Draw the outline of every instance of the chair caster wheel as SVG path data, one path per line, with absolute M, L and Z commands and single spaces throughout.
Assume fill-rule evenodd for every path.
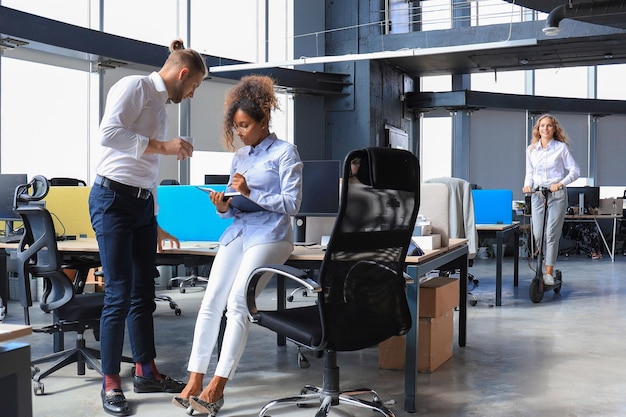
M 184 294 L 186 291 L 186 289 L 181 287 L 179 291 Z
M 287 299 L 288 302 L 292 302 L 294 298 L 293 296 L 288 296 Z
M 478 300 L 471 300 L 470 303 L 471 306 L 476 306 L 478 302 L 476 301 Z
M 172 288 L 172 286 L 171 285 L 167 285 L 166 288 L 167 290 L 171 290 Z
M 181 310 L 180 308 L 176 308 L 175 310 L 175 314 L 176 316 L 180 316 L 181 314 Z
M 33 385 L 33 391 L 35 396 L 43 395 L 45 391 L 44 388 L 44 384 L 40 382 L 35 382 Z

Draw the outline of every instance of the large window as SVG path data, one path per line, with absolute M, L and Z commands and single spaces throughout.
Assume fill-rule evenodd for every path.
M 3 173 L 27 173 L 29 177 L 38 174 L 50 177 L 61 176 L 88 179 L 89 141 L 89 86 L 90 80 L 88 72 L 9 58 L 5 56 L 2 60 L 0 78 L 2 82 L 1 97 L 2 119 L 0 135 L 2 148 L 0 164 Z
M 626 84 L 615 80 L 621 80 L 626 72 L 626 64 L 616 64 L 612 65 L 602 65 L 597 67 L 597 99 L 626 100 Z
M 94 71 L 87 57 L 69 57 L 24 48 L 6 52 L 0 58 L 0 98 L 2 107 L 0 141 L 0 172 L 26 172 L 30 175 L 65 176 L 93 180 L 100 153 L 98 125 L 105 97 L 112 84 L 125 75 L 150 73 L 150 69 L 123 68 L 107 69 L 101 73 Z M 1 5 L 29 13 L 80 26 L 99 29 L 101 24 L 105 32 L 167 47 L 174 38 L 182 38 L 188 46 L 206 54 L 247 61 L 284 60 L 293 57 L 293 6 L 290 0 L 233 0 L 228 2 L 163 0 L 56 0 L 52 2 L 36 0 L 0 0 Z M 159 178 L 175 178 L 186 169 L 195 172 L 208 172 L 229 160 L 230 154 L 224 151 L 220 141 L 224 94 L 233 82 L 216 79 L 204 82 L 190 104 L 190 134 L 195 137 L 196 154 L 182 165 L 174 158 L 162 157 Z M 279 92 L 282 110 L 273 115 L 273 129 L 281 138 L 292 140 L 293 96 Z M 170 121 L 169 138 L 176 137 L 185 125 L 178 121 L 188 113 L 175 105 L 169 105 L 168 110 Z

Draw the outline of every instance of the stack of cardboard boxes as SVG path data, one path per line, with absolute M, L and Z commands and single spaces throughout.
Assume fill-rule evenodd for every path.
M 417 363 L 419 372 L 433 372 L 452 357 L 452 352 L 454 328 L 454 309 L 459 303 L 459 283 L 457 278 L 435 277 L 420 284 L 419 309 L 419 321 L 412 325 L 418 325 L 418 354 Z M 383 369 L 403 369 L 405 364 L 405 336 L 395 336 L 379 344 L 379 367 Z

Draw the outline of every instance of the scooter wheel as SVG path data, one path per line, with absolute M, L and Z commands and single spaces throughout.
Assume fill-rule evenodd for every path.
M 543 292 L 540 284 L 538 279 L 533 279 L 530 285 L 529 290 L 529 297 L 533 303 L 540 303 L 543 297 Z
M 558 285 L 554 287 L 554 293 L 559 294 L 562 286 L 562 274 L 560 270 L 556 270 L 555 273 L 555 278 L 558 282 Z

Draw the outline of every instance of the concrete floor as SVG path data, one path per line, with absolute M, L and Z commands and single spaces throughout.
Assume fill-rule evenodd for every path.
M 623 335 L 626 323 L 623 307 L 626 303 L 626 258 L 619 253 L 614 264 L 608 256 L 594 261 L 581 254 L 559 259 L 556 266 L 563 271 L 564 283 L 561 295 L 547 293 L 540 304 L 533 304 L 528 297 L 528 286 L 533 273 L 525 259 L 520 262 L 520 287 L 512 286 L 512 258 L 505 258 L 503 306 L 494 308 L 495 264 L 493 260 L 476 260 L 470 270 L 481 282 L 473 292 L 478 297 L 478 305 L 468 308 L 467 347 L 454 346 L 454 356 L 433 374 L 418 374 L 417 414 L 403 412 L 403 372 L 378 369 L 377 348 L 339 355 L 343 386 L 373 386 L 396 416 L 585 416 L 626 416 L 626 359 Z M 249 342 L 235 378 L 228 384 L 225 396 L 226 403 L 219 415 L 225 417 L 253 416 L 268 400 L 298 393 L 303 384 L 320 384 L 322 361 L 312 358 L 310 369 L 298 369 L 295 346 L 275 347 L 275 334 L 253 325 Z M 34 417 L 106 416 L 102 409 L 99 395 L 101 380 L 96 372 L 88 370 L 86 376 L 77 376 L 73 365 L 45 379 L 45 396 L 33 396 Z M 183 314 L 176 317 L 166 304 L 160 303 L 156 312 L 158 366 L 161 371 L 179 379 L 186 379 L 186 368 L 195 317 L 201 295 L 200 289 L 190 289 L 184 295 L 175 290 L 167 291 L 180 305 Z M 123 364 L 122 378 L 127 397 L 136 416 L 185 416 L 185 411 L 170 405 L 171 394 L 136 394 L 132 392 L 131 365 Z M 31 344 L 34 357 L 47 353 L 51 350 L 50 336 L 37 334 L 23 339 Z M 314 410 L 290 407 L 272 410 L 272 416 L 314 416 Z M 342 406 L 333 409 L 332 416 L 373 416 L 371 411 Z M 18 304 L 11 301 L 6 323 L 22 323 L 22 314 Z M 36 307 L 30 308 L 34 324 L 45 323 L 50 319 Z M 87 345 L 97 347 L 90 334 Z M 307 302 L 298 298 L 293 302 Z

